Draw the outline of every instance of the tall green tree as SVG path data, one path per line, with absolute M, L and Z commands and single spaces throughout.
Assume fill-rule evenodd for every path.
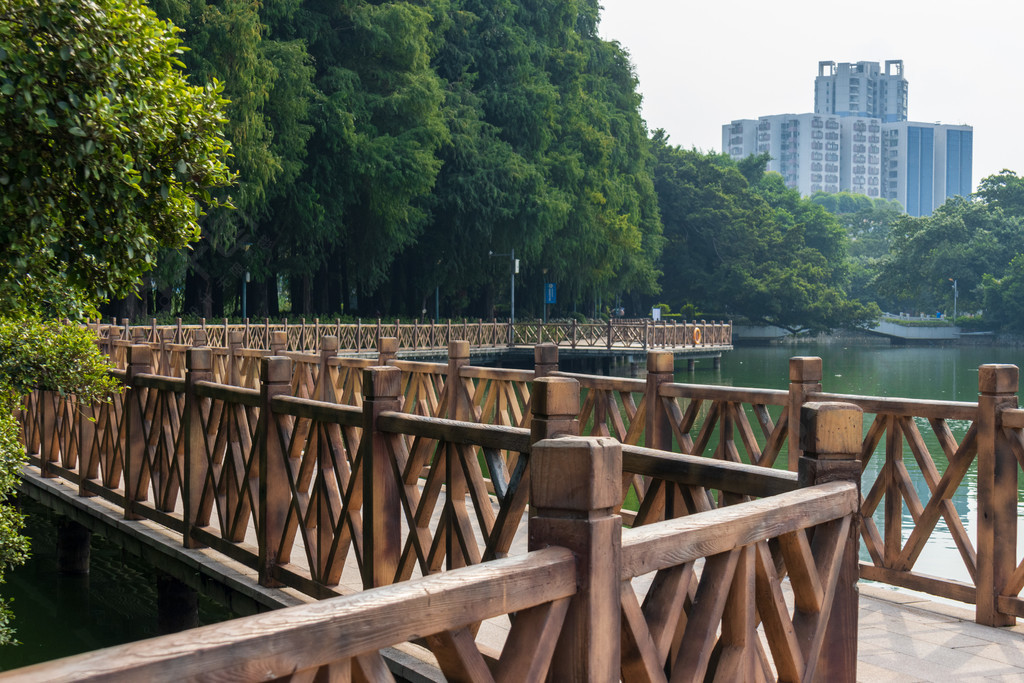
M 306 164 L 299 180 L 316 199 L 314 214 L 302 216 L 303 224 L 294 226 L 287 244 L 297 286 L 293 292 L 293 304 L 299 311 L 312 307 L 313 278 L 319 273 L 316 291 L 340 293 L 359 290 L 361 307 L 370 308 L 366 298 L 379 288 L 398 252 L 412 244 L 427 221 L 425 204 L 441 165 L 436 153 L 446 138 L 442 109 L 443 95 L 438 77 L 431 68 L 431 12 L 426 8 L 410 2 L 331 2 L 307 0 L 296 13 L 292 26 L 295 38 L 303 40 L 313 58 L 317 96 L 310 111 L 314 131 L 309 143 Z
M 78 317 L 104 298 L 129 294 L 141 274 L 152 268 L 160 248 L 180 248 L 197 239 L 203 209 L 218 205 L 213 193 L 232 178 L 225 164 L 228 145 L 222 134 L 225 123 L 220 85 L 190 86 L 177 66 L 182 46 L 174 28 L 156 20 L 152 12 L 135 0 L 99 0 L 90 12 L 70 0 L 6 3 L 0 9 L 0 240 L 0 312 L 11 313 L 29 309 Z
M 893 223 L 890 254 L 882 262 L 874 283 L 880 295 L 887 298 L 904 310 L 913 312 L 943 310 L 952 312 L 954 294 L 952 280 L 957 280 L 959 311 L 978 310 L 983 306 L 983 295 L 980 286 L 986 273 L 996 278 L 1001 277 L 1014 256 L 1024 252 L 1024 219 L 1008 216 L 999 208 L 983 202 L 976 202 L 957 197 L 949 200 L 928 217 L 902 216 Z
M 872 283 L 877 274 L 881 261 L 889 252 L 892 225 L 904 212 L 899 202 L 845 192 L 837 193 L 818 192 L 811 197 L 811 201 L 833 214 L 847 235 L 850 282 L 848 289 L 850 296 L 863 301 L 871 301 L 888 306 L 888 300 L 879 296 Z
M 191 82 L 201 84 L 215 80 L 224 84 L 224 94 L 228 98 L 226 135 L 232 145 L 231 167 L 238 175 L 238 185 L 233 191 L 233 210 L 212 211 L 203 221 L 203 242 L 184 258 L 164 258 L 175 266 L 162 273 L 165 287 L 176 287 L 186 275 L 186 308 L 206 316 L 223 314 L 226 300 L 234 297 L 246 270 L 255 270 L 258 280 L 265 280 L 278 229 L 272 208 L 274 201 L 300 192 L 294 186 L 304 164 L 307 142 L 313 130 L 307 121 L 310 102 L 314 95 L 312 62 L 301 40 L 279 38 L 271 29 L 288 25 L 298 6 L 294 0 L 269 0 L 261 4 L 242 0 L 153 0 L 154 10 L 183 27 L 185 44 L 190 48 L 183 58 Z
M 674 309 L 688 304 L 710 313 L 740 317 L 793 330 L 802 328 L 825 329 L 863 322 L 877 314 L 877 307 L 865 306 L 847 296 L 846 234 L 829 213 L 785 187 L 779 174 L 759 172 L 754 164 L 741 165 L 724 155 L 682 149 L 670 145 L 662 130 L 654 135 L 656 166 L 655 181 L 665 227 L 666 245 L 661 262 L 664 273 L 665 298 Z M 757 180 L 753 186 L 747 177 Z

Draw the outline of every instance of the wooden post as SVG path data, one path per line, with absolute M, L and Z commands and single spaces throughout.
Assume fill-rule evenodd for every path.
M 100 458 L 99 447 L 95 444 L 96 422 L 103 407 L 97 403 L 88 404 L 80 403 L 78 407 L 79 461 L 79 476 L 78 497 L 93 497 L 97 494 L 90 491 L 86 486 L 87 482 L 95 478 L 99 472 L 99 462 Z
M 287 332 L 285 331 L 276 330 L 271 333 L 270 343 L 269 347 L 271 356 L 282 356 L 287 349 Z
M 529 521 L 529 547 L 530 551 L 558 545 L 571 550 L 577 558 L 578 592 L 573 596 L 553 655 L 549 681 L 612 682 L 620 679 L 620 624 L 621 518 L 613 512 L 621 502 L 621 444 L 609 437 L 545 439 L 534 445 L 531 458 L 531 505 L 537 513 Z
M 612 336 L 613 330 L 612 321 L 610 317 L 607 324 L 607 348 L 609 351 L 612 347 Z
M 197 329 L 194 333 L 192 347 L 206 347 L 208 344 L 208 340 L 207 331 L 204 329 Z
M 1000 412 L 1016 408 L 1019 374 L 1017 366 L 1004 364 L 980 365 L 979 372 L 977 482 L 978 520 L 976 622 L 991 626 L 1010 626 L 1016 623 L 1015 617 L 1000 610 L 998 600 L 1001 590 L 1006 587 L 1017 566 L 1017 524 L 1018 464 L 1008 441 L 1002 432 Z
M 226 333 L 228 362 L 228 369 L 229 383 L 233 386 L 241 386 L 241 380 L 239 367 L 240 363 L 240 357 L 239 352 L 242 345 L 243 332 L 233 330 Z M 225 322 L 225 330 L 227 330 L 227 325 Z
M 531 428 L 531 442 L 536 443 L 541 440 L 567 436 L 580 436 L 580 426 L 578 417 L 580 409 L 580 385 L 576 379 L 565 377 L 544 377 L 534 380 L 531 402 L 532 407 Z
M 140 374 L 148 374 L 151 369 L 151 350 L 148 345 L 135 344 L 128 348 L 128 365 L 126 375 L 126 390 L 124 404 L 126 431 L 124 450 L 124 480 L 125 498 L 124 519 L 129 520 L 137 520 L 143 517 L 134 511 L 135 503 L 146 499 L 149 479 L 142 474 L 146 471 L 144 464 L 146 445 L 144 425 L 145 400 L 148 390 L 135 386 L 135 378 Z
M 287 446 L 280 442 L 276 416 L 273 411 L 273 400 L 276 396 L 289 394 L 292 371 L 292 360 L 285 357 L 262 357 L 261 361 L 260 418 L 257 435 L 259 447 L 259 527 L 261 532 L 258 541 L 259 550 L 258 567 L 260 585 L 274 587 L 282 585 L 274 575 L 275 566 L 288 562 L 290 553 L 278 554 L 285 534 L 286 521 L 291 499 L 288 478 Z
M 858 406 L 842 403 L 806 403 L 801 410 L 801 448 L 803 452 L 799 461 L 799 481 L 801 486 L 811 486 L 836 481 L 848 481 L 856 483 L 859 491 L 862 466 L 859 457 L 863 436 L 863 413 Z M 859 610 L 858 599 L 860 516 L 859 511 L 853 515 L 847 536 L 835 592 L 819 660 L 812 680 L 853 683 L 857 678 L 858 616 Z
M 534 380 L 545 377 L 558 370 L 558 346 L 553 343 L 538 344 L 534 349 L 535 364 L 534 371 Z
M 391 365 L 396 360 L 399 347 L 399 339 L 396 337 L 381 337 L 378 343 L 378 365 L 381 366 Z
M 387 585 L 394 582 L 401 553 L 401 506 L 392 458 L 386 440 L 392 436 L 378 430 L 377 421 L 381 412 L 400 410 L 401 369 L 391 366 L 366 368 L 363 375 L 364 399 L 363 407 L 364 429 L 360 445 L 363 476 L 363 549 L 362 580 L 364 589 Z
M 335 336 L 325 336 L 319 339 L 318 391 L 314 397 L 316 400 L 333 403 L 337 401 L 330 368 L 330 359 L 336 356 L 339 348 L 339 339 Z
M 190 348 L 187 352 L 185 382 L 185 403 L 182 427 L 185 433 L 184 448 L 184 468 L 182 486 L 182 500 L 184 515 L 183 545 L 187 548 L 201 547 L 203 545 L 192 538 L 192 528 L 206 524 L 202 510 L 202 496 L 208 471 L 207 445 L 208 441 L 202 422 L 201 408 L 203 400 L 196 394 L 196 385 L 199 381 L 213 381 L 213 357 L 211 348 Z
M 468 341 L 460 340 L 449 341 L 448 350 L 448 363 L 445 385 L 448 391 L 448 419 L 470 421 L 474 421 L 474 414 L 469 393 L 467 392 L 460 376 L 461 368 L 470 364 L 470 349 Z
M 671 383 L 674 378 L 674 354 L 670 351 L 648 351 L 647 356 L 647 372 L 645 396 L 646 409 L 645 426 L 645 447 L 663 450 L 671 450 L 672 440 L 672 429 L 666 413 L 662 406 L 662 401 L 659 395 L 660 386 L 666 383 Z
M 790 377 L 789 396 L 787 405 L 788 421 L 788 470 L 797 471 L 801 453 L 800 442 L 800 423 L 801 407 L 806 401 L 807 394 L 822 391 L 822 360 L 818 357 L 792 357 L 789 362 L 789 373 Z

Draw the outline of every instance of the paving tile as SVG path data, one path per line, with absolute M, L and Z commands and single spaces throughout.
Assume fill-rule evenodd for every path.
M 857 681 L 860 683 L 916 683 L 921 680 L 891 669 L 873 664 L 858 662 Z

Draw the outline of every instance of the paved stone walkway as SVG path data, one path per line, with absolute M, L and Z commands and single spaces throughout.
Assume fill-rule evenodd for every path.
M 926 596 L 918 596 L 863 582 L 860 587 L 859 659 L 857 680 L 866 683 L 896 681 L 900 683 L 939 682 L 1024 681 L 1024 624 L 1005 628 L 994 628 L 975 624 L 973 607 L 934 602 Z

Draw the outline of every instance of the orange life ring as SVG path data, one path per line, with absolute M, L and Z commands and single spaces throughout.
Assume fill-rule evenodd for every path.
M 694 328 L 692 336 L 693 338 L 694 344 L 700 344 L 702 337 L 701 330 L 698 328 Z

